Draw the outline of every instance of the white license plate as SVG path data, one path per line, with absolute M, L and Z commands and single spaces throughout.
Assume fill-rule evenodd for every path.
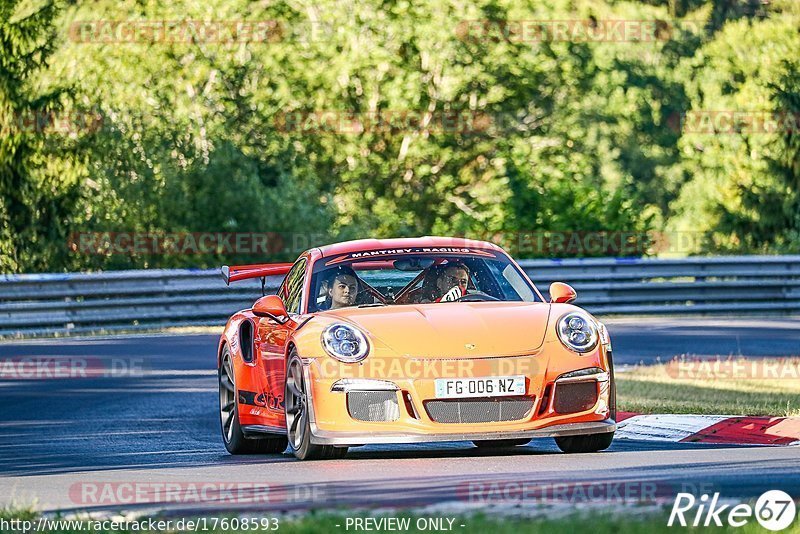
M 459 398 L 482 397 L 511 396 L 525 395 L 526 391 L 524 375 L 513 376 L 455 379 L 435 379 L 435 398 Z

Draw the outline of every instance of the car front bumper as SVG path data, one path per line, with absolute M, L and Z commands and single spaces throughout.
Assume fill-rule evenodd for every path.
M 559 424 L 533 430 L 521 431 L 477 432 L 436 434 L 424 433 L 379 433 L 339 432 L 319 429 L 315 424 L 311 423 L 312 441 L 316 444 L 325 445 L 352 446 L 372 444 L 407 443 L 488 440 L 555 437 L 607 433 L 616 431 L 616 423 L 610 419 L 592 422 Z
M 308 385 L 311 439 L 314 444 L 345 446 L 376 444 L 540 438 L 611 433 L 617 429 L 610 406 L 610 374 L 605 352 L 599 349 L 589 357 L 560 353 L 556 364 L 541 355 L 505 358 L 506 363 L 516 361 L 515 370 L 523 369 L 526 377 L 526 395 L 534 400 L 534 406 L 523 418 L 482 422 L 440 422 L 431 417 L 425 403 L 435 399 L 434 385 L 435 377 L 446 376 L 437 369 L 433 376 L 414 378 L 404 376 L 399 378 L 387 377 L 386 373 L 368 373 L 362 378 L 379 388 L 386 386 L 386 392 L 396 394 L 400 413 L 392 420 L 367 421 L 354 419 L 348 411 L 346 388 L 339 387 L 341 383 L 338 373 L 321 373 L 320 361 L 304 360 L 305 381 Z M 560 382 L 596 382 L 598 393 L 595 404 L 567 414 L 556 410 L 553 405 L 554 391 Z M 591 367 L 604 372 L 594 375 L 575 378 L 563 378 L 565 372 Z M 505 371 L 498 373 L 493 372 L 494 368 L 481 369 L 476 365 L 474 369 L 483 371 L 468 376 L 481 376 L 506 375 Z M 476 360 L 475 362 L 497 364 L 500 360 Z M 552 388 L 547 399 L 548 383 Z M 460 376 L 457 370 L 453 376 Z

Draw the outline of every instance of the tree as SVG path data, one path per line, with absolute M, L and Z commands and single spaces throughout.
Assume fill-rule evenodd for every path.
M 44 88 L 39 84 L 39 75 L 48 67 L 48 60 L 56 46 L 54 22 L 58 9 L 55 1 L 45 1 L 39 5 L 15 0 L 1 0 L 0 5 L 0 253 L 0 269 L 7 271 L 48 269 L 65 263 L 69 225 L 80 193 L 81 167 L 68 137 L 75 125 L 68 123 L 77 115 L 68 116 L 66 125 L 61 116 L 70 91 L 60 86 Z
M 800 48 L 796 16 L 776 16 L 765 20 L 741 20 L 729 23 L 704 45 L 696 57 L 687 60 L 683 74 L 691 103 L 681 142 L 683 172 L 691 178 L 672 207 L 675 212 L 669 225 L 675 230 L 710 235 L 707 239 L 697 240 L 698 247 L 693 252 L 773 253 L 798 251 L 798 218 L 800 211 L 797 157 L 798 65 L 792 54 Z M 723 113 L 732 120 L 739 116 L 738 122 L 723 123 L 719 120 Z
M 556 232 L 640 233 L 665 229 L 713 233 L 716 245 L 692 251 L 790 251 L 797 241 L 796 136 L 759 135 L 711 136 L 679 129 L 676 118 L 688 110 L 795 109 L 797 65 L 779 67 L 799 49 L 796 3 L 785 0 L 756 5 L 749 0 L 650 0 L 646 2 L 439 0 L 426 3 L 332 0 L 256 3 L 234 0 L 179 3 L 98 0 L 92 3 L 70 3 L 53 25 L 53 3 L 19 14 L 21 4 L 6 2 L 3 26 L 3 122 L 10 125 L 19 114 L 63 108 L 97 110 L 103 127 L 93 135 L 37 135 L 17 131 L 2 139 L 0 233 L 5 269 L 52 270 L 187 266 L 210 267 L 225 261 L 291 260 L 300 248 L 348 238 L 436 234 L 487 236 Z M 303 235 L 278 254 L 65 254 L 65 234 L 82 231 L 150 233 L 201 232 L 278 232 Z M 656 21 L 656 39 L 537 39 L 511 29 L 507 21 L 570 21 L 591 26 L 614 20 Z M 272 23 L 263 38 L 247 42 L 221 42 L 196 27 L 198 21 Z M 141 31 L 156 21 L 177 21 L 176 33 L 164 34 Z M 505 243 L 517 255 L 550 254 L 513 240 Z M 52 26 L 69 39 L 54 39 Z M 120 25 L 84 21 L 123 21 Z

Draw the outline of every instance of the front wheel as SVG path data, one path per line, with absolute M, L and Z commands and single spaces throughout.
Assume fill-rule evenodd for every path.
M 557 437 L 556 436 L 555 441 L 560 450 L 566 453 L 583 453 L 596 452 L 607 449 L 612 443 L 614 432 L 597 434 Z
M 288 439 L 296 457 L 301 460 L 328 459 L 337 459 L 342 458 L 346 455 L 348 448 L 313 444 L 311 440 L 310 415 L 310 401 L 308 397 L 303 375 L 303 365 L 297 353 L 293 351 L 289 358 L 286 372 L 285 385 L 285 411 Z

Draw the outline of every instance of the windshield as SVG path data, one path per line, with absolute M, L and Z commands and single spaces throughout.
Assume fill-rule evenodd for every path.
M 335 258 L 320 259 L 315 264 L 311 282 L 311 297 L 309 301 L 309 312 L 356 306 L 461 302 L 494 301 L 534 302 L 538 300 L 536 293 L 514 264 L 504 255 L 485 250 L 464 249 L 461 253 L 455 254 L 426 252 L 422 253 L 387 251 L 366 251 Z

